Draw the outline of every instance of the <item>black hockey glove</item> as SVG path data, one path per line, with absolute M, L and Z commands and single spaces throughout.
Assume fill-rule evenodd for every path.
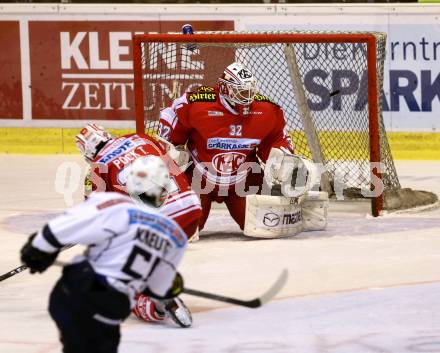
M 146 288 L 142 293 L 150 297 L 152 297 L 158 299 L 171 299 L 176 297 L 182 293 L 184 288 L 184 283 L 182 275 L 179 273 L 177 271 L 171 287 L 170 288 L 164 296 L 159 296 L 149 290 L 149 288 Z
M 35 237 L 37 233 L 33 233 L 25 244 L 21 250 L 21 261 L 29 268 L 31 273 L 39 272 L 43 272 L 51 265 L 52 265 L 58 255 L 58 251 L 54 253 L 47 253 L 40 250 L 32 246 L 32 242 Z

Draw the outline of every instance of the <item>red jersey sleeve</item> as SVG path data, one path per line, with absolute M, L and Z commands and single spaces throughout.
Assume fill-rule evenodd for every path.
M 191 130 L 191 126 L 189 120 L 189 106 L 186 93 L 180 97 L 174 100 L 171 106 L 162 110 L 160 116 L 158 134 L 161 138 L 165 139 L 175 145 L 182 145 L 186 143 L 188 139 Z
M 266 137 L 261 143 L 258 148 L 257 154 L 260 159 L 265 163 L 269 155 L 271 148 L 277 148 L 284 147 L 293 154 L 293 149 L 291 141 L 289 136 L 284 132 L 285 124 L 284 115 L 282 109 L 276 105 L 275 109 L 275 113 L 273 117 L 274 121 L 274 125 L 269 133 Z

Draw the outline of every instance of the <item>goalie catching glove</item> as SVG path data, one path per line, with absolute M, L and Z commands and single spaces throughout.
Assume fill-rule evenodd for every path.
M 317 181 L 318 177 L 316 168 L 312 161 L 303 158 L 292 154 L 282 147 L 280 148 L 272 148 L 271 150 L 264 169 L 264 177 L 267 184 L 272 189 L 280 188 L 281 194 L 286 197 L 298 197 L 305 194 L 307 191 L 311 190 Z

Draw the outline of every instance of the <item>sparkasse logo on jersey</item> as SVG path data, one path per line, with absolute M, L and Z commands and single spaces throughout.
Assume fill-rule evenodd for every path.
M 256 148 L 260 144 L 261 140 L 260 139 L 240 138 L 226 138 L 217 137 L 213 138 L 209 138 L 207 142 L 207 149 L 215 149 L 231 151 L 236 150 L 252 150 Z

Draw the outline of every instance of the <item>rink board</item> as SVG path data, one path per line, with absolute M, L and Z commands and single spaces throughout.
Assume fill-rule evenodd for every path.
M 80 128 L 0 128 L 0 153 L 41 154 L 79 154 L 74 142 L 74 136 L 79 132 Z M 440 160 L 440 133 L 426 132 L 388 132 L 387 134 L 394 159 L 413 160 Z M 352 139 L 357 137 L 361 133 L 355 132 L 349 133 L 335 132 L 320 132 L 324 139 L 337 140 L 342 149 L 349 147 Z M 115 136 L 119 136 L 123 134 L 133 133 L 135 129 L 108 129 Z M 298 136 L 303 139 L 303 133 L 291 132 L 292 140 L 295 141 L 295 137 Z

